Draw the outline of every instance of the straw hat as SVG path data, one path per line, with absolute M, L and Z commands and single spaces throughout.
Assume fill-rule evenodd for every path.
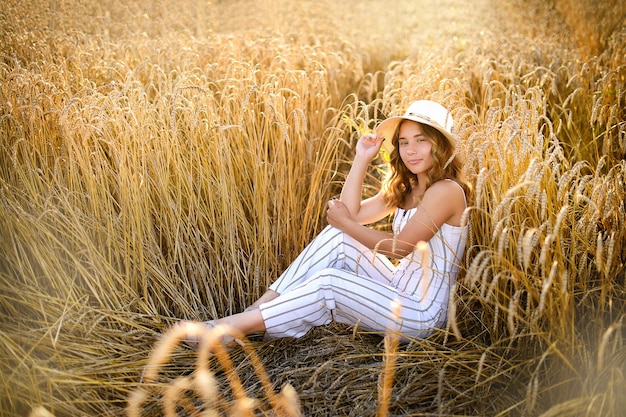
M 390 154 L 393 149 L 392 139 L 397 127 L 402 120 L 410 120 L 430 126 L 440 131 L 449 141 L 454 149 L 456 146 L 456 139 L 452 132 L 453 120 L 448 110 L 440 104 L 429 100 L 419 100 L 412 103 L 408 108 L 403 116 L 390 117 L 379 124 L 376 130 L 376 137 L 384 137 L 383 148 Z

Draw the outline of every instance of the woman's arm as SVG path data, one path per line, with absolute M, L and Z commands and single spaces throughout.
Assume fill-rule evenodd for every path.
M 427 190 L 417 211 L 396 238 L 395 242 L 392 234 L 368 228 L 355 221 L 350 215 L 346 207 L 339 201 L 330 201 L 327 216 L 329 224 L 340 229 L 371 249 L 375 249 L 392 258 L 403 258 L 414 250 L 418 242 L 430 240 L 443 224 L 447 222 L 456 222 L 460 217 L 465 209 L 465 200 L 462 192 L 459 187 L 452 183 L 445 181 L 440 181 L 432 186 Z
M 350 215 L 357 223 L 364 224 L 373 222 L 381 219 L 392 211 L 385 204 L 380 194 L 363 201 L 362 191 L 364 180 L 371 160 L 375 158 L 379 151 L 384 138 L 378 138 L 374 135 L 363 135 L 357 143 L 354 160 L 343 187 L 340 199 L 347 209 Z

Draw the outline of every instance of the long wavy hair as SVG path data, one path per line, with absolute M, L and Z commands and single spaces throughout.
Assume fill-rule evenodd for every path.
M 452 143 L 438 130 L 428 125 L 419 123 L 424 133 L 432 142 L 431 155 L 433 159 L 433 165 L 427 174 L 427 182 L 425 186 L 425 191 L 432 184 L 444 179 L 450 179 L 456 182 L 463 188 L 468 200 L 470 196 L 471 188 L 464 178 L 462 172 L 463 164 L 459 156 L 455 154 L 455 149 Z M 393 151 L 391 152 L 389 164 L 390 168 L 389 172 L 383 183 L 383 199 L 388 206 L 397 207 L 402 206 L 413 189 L 418 186 L 418 179 L 416 175 L 409 171 L 402 160 L 399 151 L 399 134 L 404 119 L 397 127 L 392 138 Z

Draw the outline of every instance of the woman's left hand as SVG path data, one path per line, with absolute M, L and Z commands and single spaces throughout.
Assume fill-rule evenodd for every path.
M 330 225 L 344 231 L 344 227 L 349 223 L 353 221 L 349 212 L 347 208 L 344 203 L 337 199 L 333 199 L 328 202 L 327 216 L 327 220 Z

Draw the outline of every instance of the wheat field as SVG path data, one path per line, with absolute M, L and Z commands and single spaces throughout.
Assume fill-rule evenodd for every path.
M 414 1 L 190 0 L 4 1 L 0 15 L 0 411 L 1 416 L 536 416 L 621 416 L 626 406 L 626 270 L 626 46 L 626 1 L 541 0 Z M 244 347 L 224 351 L 211 334 L 197 353 L 180 345 L 172 325 L 178 318 L 205 320 L 240 311 L 257 298 L 325 224 L 325 202 L 340 191 L 357 138 L 385 117 L 399 113 L 416 98 L 436 99 L 452 110 L 474 196 L 467 214 L 471 227 L 461 275 L 456 288 L 448 327 L 428 338 L 399 346 L 392 334 L 385 338 L 335 324 L 316 329 L 302 339 L 267 342 L 253 336 Z M 384 173 L 384 154 L 366 177 L 365 194 L 375 192 Z

